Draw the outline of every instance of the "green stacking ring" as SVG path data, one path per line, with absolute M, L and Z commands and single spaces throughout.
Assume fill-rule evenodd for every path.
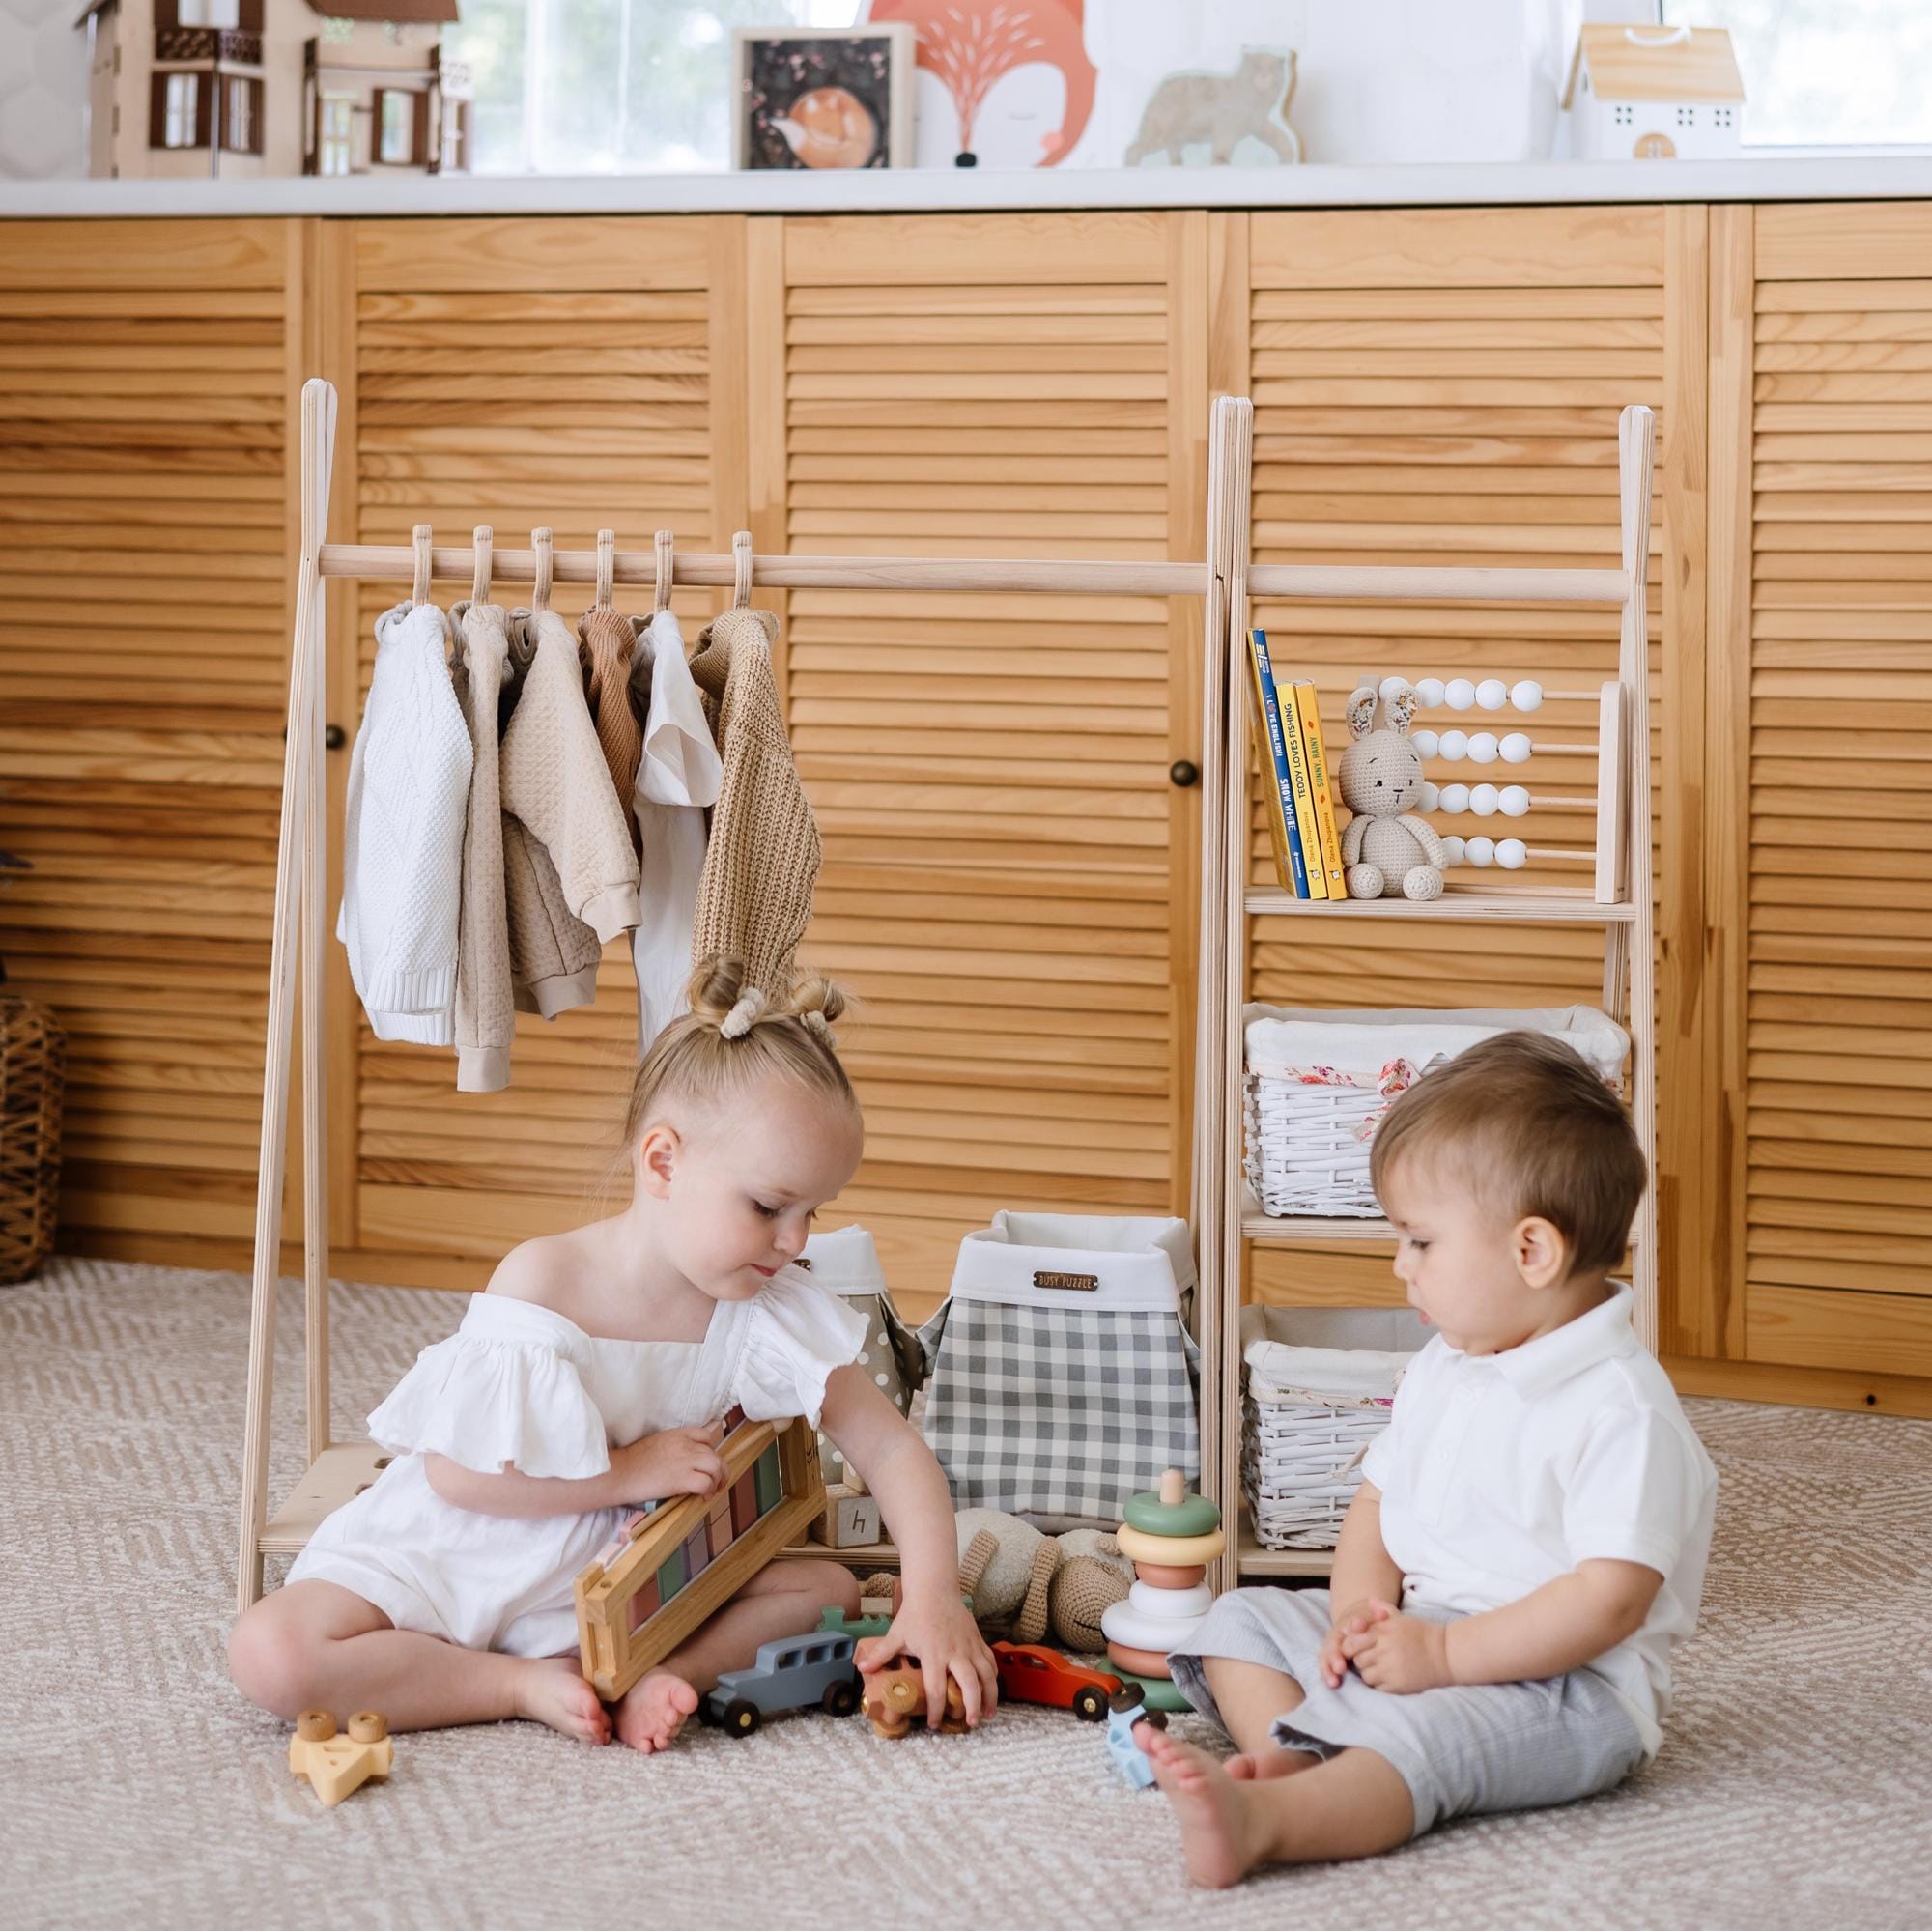
M 1204 1535 L 1219 1528 L 1222 1518 L 1216 1503 L 1198 1493 L 1190 1493 L 1178 1504 L 1163 1504 L 1156 1490 L 1137 1493 L 1126 1502 L 1122 1515 L 1127 1525 L 1149 1535 L 1177 1538 Z

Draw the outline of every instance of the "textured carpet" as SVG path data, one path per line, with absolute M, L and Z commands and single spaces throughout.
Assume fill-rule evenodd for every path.
M 861 1722 L 800 1717 L 743 1743 L 697 1731 L 660 1760 L 579 1746 L 534 1725 L 507 1724 L 401 1738 L 394 1777 L 327 1812 L 285 1770 L 286 1726 L 242 1703 L 224 1671 L 237 1531 L 247 1307 L 242 1277 L 65 1260 L 0 1300 L 0 1925 L 528 1926 L 985 1926 L 987 1931 L 1169 1926 L 1639 1927 L 1925 1926 L 1932 1906 L 1932 1423 L 1698 1402 L 1691 1411 L 1723 1478 L 1702 1631 L 1680 1656 L 1678 1708 L 1660 1762 L 1614 1794 L 1568 1809 L 1464 1823 L 1381 1860 L 1274 1873 L 1220 1896 L 1187 1888 L 1164 1800 L 1117 1785 L 1095 1733 L 1063 1715 L 1012 1708 L 975 1737 L 875 1741 Z M 335 1296 L 337 1433 L 351 1432 L 426 1342 L 451 1330 L 463 1303 L 450 1295 L 349 1287 Z M 281 1304 L 274 1494 L 299 1472 L 300 1304 L 291 1286 Z

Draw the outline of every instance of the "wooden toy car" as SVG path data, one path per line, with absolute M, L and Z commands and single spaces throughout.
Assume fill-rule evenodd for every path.
M 815 1705 L 833 1716 L 849 1716 L 860 1706 L 860 1678 L 853 1658 L 857 1640 L 851 1634 L 819 1630 L 803 1635 L 772 1640 L 760 1646 L 753 1666 L 722 1674 L 714 1688 L 698 1702 L 698 1720 L 741 1738 L 754 1734 L 766 1717 Z
M 1123 1687 L 1120 1677 L 1087 1668 L 1045 1646 L 996 1641 L 991 1646 L 997 1664 L 1002 1698 L 1071 1710 L 1084 1721 L 1099 1721 L 1106 1716 L 1109 1699 Z
M 892 1740 L 907 1735 L 914 1720 L 926 1720 L 926 1695 L 922 1668 L 918 1658 L 903 1656 L 895 1663 L 876 1671 L 864 1679 L 864 1710 L 876 1735 Z M 949 1675 L 946 1685 L 944 1717 L 938 1727 L 942 1733 L 962 1733 L 966 1728 L 963 1699 L 958 1684 Z

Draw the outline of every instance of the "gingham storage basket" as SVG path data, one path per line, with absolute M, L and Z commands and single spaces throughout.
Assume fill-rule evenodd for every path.
M 1608 1082 L 1619 1080 L 1631 1042 L 1625 1030 L 1595 1008 L 1447 1010 L 1295 1008 L 1252 1005 L 1243 1008 L 1244 1050 L 1245 1178 L 1264 1212 L 1277 1216 L 1374 1217 L 1380 1211 L 1370 1183 L 1370 1147 L 1376 1124 L 1396 1096 L 1424 1074 L 1484 1038 L 1508 1030 L 1530 1030 L 1565 1039 Z
M 1409 1309 L 1279 1308 L 1250 1305 L 1242 1310 L 1242 1489 L 1254 1534 L 1269 1549 L 1334 1548 L 1343 1519 L 1361 1481 L 1361 1462 L 1372 1441 L 1388 1425 L 1396 1389 L 1408 1357 L 1428 1339 L 1424 1322 Z
M 1189 1229 L 1174 1218 L 1060 1215 L 1003 1211 L 962 1241 L 949 1298 L 918 1333 L 929 1364 L 923 1430 L 947 1476 L 956 1508 L 988 1507 L 1056 1524 L 1118 1526 L 1123 1502 L 1175 1467 L 1193 1483 L 1201 1466 L 1195 1380 L 1199 1352 L 1186 1324 L 1196 1280 Z

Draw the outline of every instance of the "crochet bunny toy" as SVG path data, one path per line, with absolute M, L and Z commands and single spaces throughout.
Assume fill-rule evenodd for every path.
M 1343 834 L 1342 850 L 1349 895 L 1355 899 L 1401 895 L 1419 901 L 1435 899 L 1442 893 L 1446 849 L 1435 830 L 1413 809 L 1423 795 L 1423 759 L 1408 734 L 1415 699 L 1414 687 L 1399 677 L 1389 677 L 1378 686 L 1361 685 L 1349 697 L 1347 715 L 1352 741 L 1340 758 L 1337 773 L 1342 799 L 1352 814 Z M 1374 729 L 1378 696 L 1383 706 L 1384 725 Z

